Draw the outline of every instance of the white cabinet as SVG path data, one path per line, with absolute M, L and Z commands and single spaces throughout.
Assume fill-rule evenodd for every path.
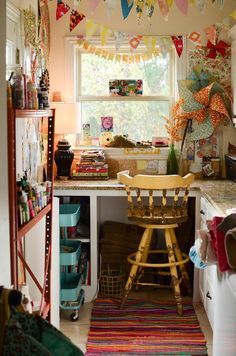
M 199 286 L 200 296 L 206 312 L 208 318 L 213 330 L 214 324 L 214 319 L 216 300 L 216 296 L 218 285 L 217 287 L 218 281 L 218 276 L 217 265 L 212 265 L 200 270 L 199 271 Z M 206 198 L 201 197 L 200 202 L 200 229 L 207 229 L 206 221 L 211 219 L 218 214 L 215 208 L 210 204 Z

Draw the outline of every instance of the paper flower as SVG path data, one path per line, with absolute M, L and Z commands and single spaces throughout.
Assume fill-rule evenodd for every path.
M 211 136 L 215 128 L 226 120 L 231 120 L 230 113 L 230 109 L 231 105 L 230 100 L 223 88 L 218 83 L 214 82 L 207 86 L 196 92 L 192 92 L 186 85 L 185 81 L 179 81 L 179 93 L 182 100 L 181 104 L 177 103 L 173 110 L 175 114 L 175 120 L 185 121 L 189 119 L 193 120 L 194 131 L 191 134 L 191 140 L 198 140 Z

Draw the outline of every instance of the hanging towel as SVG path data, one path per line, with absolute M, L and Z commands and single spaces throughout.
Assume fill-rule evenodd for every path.
M 190 249 L 189 253 L 189 257 L 196 267 L 200 269 L 203 269 L 207 267 L 207 265 L 202 261 L 201 260 L 198 254 L 197 254 L 195 245 L 193 245 Z
M 236 269 L 236 227 L 235 227 L 232 229 L 228 230 L 225 236 L 225 246 L 227 261 L 230 267 L 234 269 L 235 267 Z

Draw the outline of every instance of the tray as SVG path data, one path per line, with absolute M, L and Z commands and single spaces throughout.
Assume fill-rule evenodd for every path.
M 84 275 L 76 272 L 77 273 L 61 273 L 61 281 L 60 300 L 63 301 L 77 301 L 80 291 L 81 285 L 83 284 L 84 280 Z
M 76 265 L 78 262 L 81 252 L 81 245 L 82 245 L 80 241 L 66 240 L 62 240 L 60 244 L 60 265 L 68 265 L 66 266 L 72 265 Z
M 79 220 L 80 216 L 80 205 L 78 204 L 60 204 L 59 209 L 59 225 L 63 227 L 76 226 Z

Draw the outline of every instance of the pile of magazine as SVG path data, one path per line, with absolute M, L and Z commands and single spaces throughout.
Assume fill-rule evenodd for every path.
M 105 161 L 105 154 L 103 150 L 98 149 L 96 150 L 85 150 L 81 152 L 80 159 L 76 164 L 76 169 L 74 173 L 73 171 L 72 178 L 77 179 L 108 179 L 108 165 Z

